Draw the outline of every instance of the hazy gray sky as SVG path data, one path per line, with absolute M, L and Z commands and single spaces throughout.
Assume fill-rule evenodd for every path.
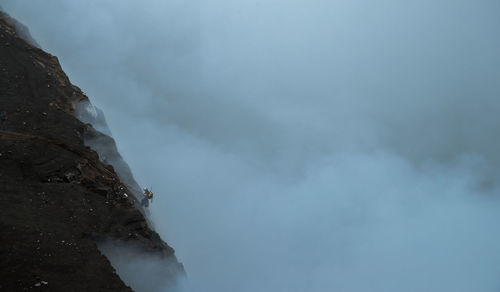
M 154 187 L 156 197 L 151 209 L 157 231 L 175 248 L 189 275 L 190 291 L 496 291 L 500 290 L 500 217 L 497 179 L 500 174 L 500 141 L 498 133 L 500 102 L 500 1 L 433 0 L 411 2 L 399 0 L 307 1 L 210 0 L 84 1 L 48 0 L 44 1 L 2 0 L 3 8 L 31 28 L 32 35 L 44 49 L 58 56 L 70 79 L 87 93 L 94 104 L 103 109 L 118 146 L 141 184 Z

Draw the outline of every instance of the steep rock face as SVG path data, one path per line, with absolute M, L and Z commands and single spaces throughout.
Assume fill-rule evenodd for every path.
M 87 131 L 85 131 L 84 139 L 85 145 L 89 146 L 99 154 L 100 160 L 107 164 L 112 165 L 124 184 L 132 193 L 136 198 L 140 198 L 142 195 L 142 190 L 135 180 L 131 171 L 127 163 L 123 159 L 117 149 L 116 143 L 111 136 L 111 132 L 104 117 L 104 115 L 102 111 L 94 106 L 87 100 L 83 100 L 77 104 L 76 111 L 76 116 L 83 122 L 91 124 L 93 127 L 87 127 Z
M 0 111 L 6 111 L 8 119 L 5 130 L 0 131 L 0 291 L 21 291 L 35 289 L 47 291 L 131 291 L 117 275 L 108 260 L 99 252 L 97 245 L 101 239 L 118 240 L 130 243 L 151 255 L 164 259 L 167 267 L 160 273 L 166 281 L 174 282 L 177 275 L 183 273 L 182 265 L 178 263 L 173 251 L 148 225 L 140 209 L 130 187 L 138 188 L 133 179 L 125 184 L 111 165 L 105 163 L 96 152 L 85 145 L 84 137 L 103 137 L 108 143 L 115 144 L 113 140 L 75 117 L 75 110 L 80 102 L 89 100 L 79 88 L 71 84 L 56 58 L 34 46 L 26 36 L 19 34 L 12 19 L 0 11 Z M 111 156 L 119 155 L 113 149 Z

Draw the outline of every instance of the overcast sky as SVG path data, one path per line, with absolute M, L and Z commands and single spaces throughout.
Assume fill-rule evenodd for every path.
M 156 196 L 151 208 L 154 225 L 165 240 L 174 247 L 189 276 L 188 291 L 391 291 L 498 291 L 500 287 L 500 209 L 498 182 L 500 171 L 499 140 L 500 81 L 500 2 L 491 0 L 424 0 L 413 2 L 398 0 L 313 0 L 230 0 L 62 1 L 1 0 L 4 9 L 27 25 L 42 48 L 59 57 L 64 70 L 104 113 L 121 152 L 141 185 L 153 187 Z

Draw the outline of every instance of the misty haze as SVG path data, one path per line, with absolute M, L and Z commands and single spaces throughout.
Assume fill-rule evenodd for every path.
M 393 0 L 273 0 L 230 0 L 62 1 L 1 0 L 2 8 L 27 26 L 39 46 L 57 56 L 72 82 L 79 85 L 104 115 L 119 150 L 141 187 L 153 187 L 155 197 L 148 210 L 153 227 L 174 248 L 187 273 L 183 291 L 301 292 L 350 291 L 398 292 L 445 291 L 500 291 L 500 30 L 500 1 L 430 0 L 413 1 Z M 142 281 L 133 271 L 147 265 L 154 268 L 154 260 L 131 252 L 115 253 L 110 259 L 123 279 L 137 291 L 171 291 Z

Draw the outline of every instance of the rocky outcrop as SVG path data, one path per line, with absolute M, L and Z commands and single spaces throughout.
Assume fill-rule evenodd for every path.
M 104 117 L 104 115 L 102 111 L 94 106 L 87 100 L 83 100 L 77 104 L 76 111 L 76 116 L 82 121 L 89 124 L 85 131 L 84 140 L 85 144 L 97 152 L 101 161 L 108 165 L 112 165 L 119 176 L 121 180 L 136 198 L 140 198 L 142 195 L 142 190 L 134 178 L 131 170 L 118 151 L 115 141 L 111 136 L 111 132 Z
M 99 137 L 114 145 L 113 140 L 77 118 L 75 111 L 80 102 L 89 102 L 87 98 L 79 88 L 71 84 L 56 58 L 35 46 L 26 31 L 19 33 L 16 25 L 8 15 L 0 12 L 0 111 L 7 111 L 6 129 L 0 132 L 0 291 L 22 291 L 36 289 L 47 291 L 130 291 L 117 274 L 106 257 L 102 255 L 97 246 L 101 240 L 108 239 L 133 243 L 134 247 L 164 260 L 168 265 L 163 272 L 164 281 L 175 282 L 176 275 L 183 274 L 182 265 L 178 263 L 173 250 L 149 226 L 133 194 L 138 191 L 130 188 L 138 188 L 129 170 L 126 184 L 117 173 L 114 167 L 84 143 L 84 137 Z M 114 149 L 106 155 L 116 158 L 120 155 Z

